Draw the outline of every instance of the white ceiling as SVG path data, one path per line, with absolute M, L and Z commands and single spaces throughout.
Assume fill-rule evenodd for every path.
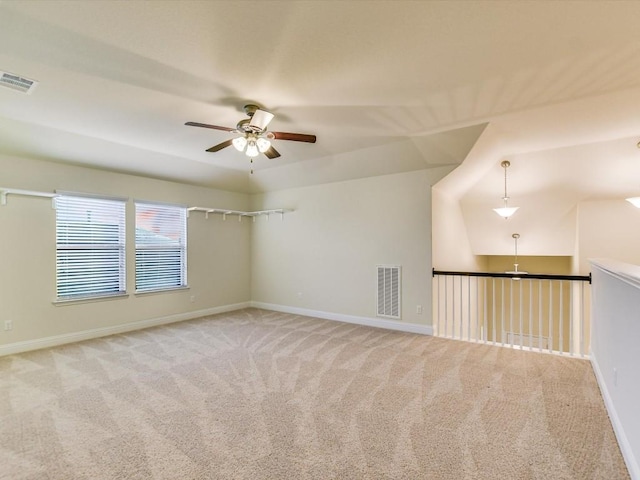
M 464 163 L 438 186 L 461 200 L 467 217 L 483 218 L 481 212 L 500 203 L 504 158 L 511 160 L 510 191 L 513 202 L 544 204 L 539 198 L 562 198 L 570 211 L 581 198 L 622 196 L 640 192 L 640 151 L 635 146 L 640 136 L 640 2 L 372 1 L 22 1 L 0 0 L 0 69 L 41 82 L 30 96 L 0 88 L 0 152 L 79 164 L 243 192 L 257 192 Z M 186 120 L 232 127 L 244 117 L 242 106 L 253 101 L 276 114 L 270 129 L 318 135 L 316 144 L 276 141 L 281 158 L 256 160 L 254 176 L 249 174 L 248 159 L 231 148 L 208 154 L 204 149 L 230 138 L 230 133 L 184 126 Z M 477 254 L 488 250 L 475 242 Z

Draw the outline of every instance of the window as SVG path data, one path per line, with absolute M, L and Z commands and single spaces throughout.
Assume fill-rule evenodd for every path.
M 186 287 L 186 209 L 184 207 L 135 202 L 136 218 L 136 292 L 145 292 Z
M 126 294 L 125 243 L 125 201 L 100 198 L 73 196 L 60 196 L 55 198 L 56 218 L 56 280 L 58 300 L 68 300 Z

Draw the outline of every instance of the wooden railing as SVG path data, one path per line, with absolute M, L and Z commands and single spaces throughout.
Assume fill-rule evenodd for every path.
M 516 348 L 583 357 L 587 357 L 589 352 L 590 330 L 589 299 L 591 277 L 541 274 L 472 272 L 459 272 L 434 270 L 433 297 L 434 334 L 441 337 L 506 346 Z

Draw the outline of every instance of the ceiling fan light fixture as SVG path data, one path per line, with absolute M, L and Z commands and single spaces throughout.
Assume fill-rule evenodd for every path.
M 258 149 L 261 153 L 265 153 L 271 146 L 271 142 L 268 140 L 264 138 L 259 138 L 256 140 L 256 144 Z
M 249 140 L 247 146 L 246 150 L 246 154 L 247 156 L 252 158 L 258 156 L 259 152 L 259 151 L 254 140 Z
M 252 160 L 262 154 L 271 159 L 280 157 L 280 153 L 272 146 L 272 140 L 281 140 L 308 143 L 316 143 L 316 136 L 309 134 L 267 131 L 266 128 L 275 115 L 252 104 L 246 104 L 243 109 L 249 118 L 241 120 L 237 123 L 235 128 L 196 122 L 186 122 L 185 125 L 228 132 L 241 135 L 236 138 L 226 140 L 207 149 L 206 152 L 217 152 L 232 145 L 237 151 L 244 152 Z
M 247 144 L 247 140 L 243 137 L 238 137 L 232 140 L 232 144 L 236 150 L 240 151 L 241 152 L 243 151 Z
M 640 197 L 629 197 L 631 198 L 626 198 L 626 200 L 637 208 L 640 208 Z

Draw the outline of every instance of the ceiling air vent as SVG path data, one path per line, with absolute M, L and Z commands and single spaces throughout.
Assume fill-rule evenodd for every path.
M 33 89 L 37 86 L 38 82 L 34 80 L 32 80 L 9 73 L 0 71 L 0 86 L 24 93 L 29 94 L 33 91 Z

